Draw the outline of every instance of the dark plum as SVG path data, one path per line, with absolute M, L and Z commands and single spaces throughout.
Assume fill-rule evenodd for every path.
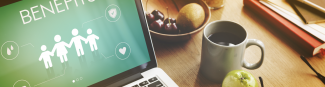
M 165 24 L 169 23 L 170 20 L 170 24 L 171 23 L 176 23 L 176 19 L 172 18 L 167 18 L 164 20 L 164 24 Z
M 154 20 L 155 22 L 155 18 L 153 14 L 146 12 L 146 16 L 148 24 L 151 24 Z
M 155 18 L 155 20 L 161 19 L 159 20 L 164 20 L 164 14 L 158 10 L 154 10 L 151 14 L 153 14 Z
M 165 24 L 164 28 L 164 32 L 167 34 L 178 34 L 179 32 L 178 27 L 177 29 L 176 23 L 169 23 Z
M 157 32 L 163 32 L 164 23 L 159 19 L 157 20 L 156 20 L 149 25 L 149 29 L 150 29 Z

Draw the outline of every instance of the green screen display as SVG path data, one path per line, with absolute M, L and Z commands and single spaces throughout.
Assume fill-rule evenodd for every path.
M 136 5 L 134 0 L 23 0 L 6 6 L 0 7 L 1 16 L 0 27 L 1 30 L 0 35 L 1 54 L 0 59 L 0 87 L 83 87 L 88 86 L 150 61 L 150 59 L 137 10 Z

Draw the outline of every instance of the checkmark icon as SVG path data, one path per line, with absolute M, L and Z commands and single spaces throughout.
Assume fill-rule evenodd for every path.
M 115 18 L 117 14 L 117 12 L 116 8 L 113 8 L 108 11 L 110 17 Z

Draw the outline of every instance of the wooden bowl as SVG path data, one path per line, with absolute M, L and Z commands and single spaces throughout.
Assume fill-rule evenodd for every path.
M 165 17 L 165 19 L 169 17 L 174 18 L 176 19 L 179 11 L 182 7 L 190 3 L 196 3 L 202 6 L 204 10 L 205 14 L 205 19 L 201 26 L 197 29 L 193 31 L 187 33 L 175 34 L 166 34 L 153 31 L 149 29 L 151 36 L 152 37 L 161 41 L 168 42 L 178 42 L 190 40 L 192 35 L 200 31 L 206 26 L 210 19 L 211 15 L 210 9 L 208 7 L 206 3 L 201 0 L 149 0 L 147 4 L 147 0 L 143 0 L 144 9 L 148 12 L 150 12 L 151 14 L 152 11 L 157 9 L 163 13 Z M 167 6 L 168 8 L 168 15 L 167 12 Z M 177 23 L 177 20 L 176 21 Z

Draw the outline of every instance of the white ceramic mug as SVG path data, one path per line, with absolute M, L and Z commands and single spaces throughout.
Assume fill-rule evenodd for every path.
M 200 72 L 203 76 L 210 80 L 218 83 L 222 83 L 223 80 L 227 73 L 233 70 L 241 70 L 241 67 L 244 67 L 248 69 L 255 69 L 259 68 L 262 64 L 264 59 L 264 45 L 261 41 L 254 39 L 247 39 L 247 33 L 245 29 L 240 25 L 237 23 L 229 21 L 221 20 L 217 21 L 215 21 L 208 24 L 204 29 L 202 43 L 201 59 Z M 232 34 L 230 35 L 235 35 L 240 38 L 241 42 L 239 44 L 229 45 L 228 46 L 222 45 L 215 43 L 209 39 L 209 36 L 219 32 L 226 32 Z M 245 50 L 248 47 L 252 45 L 257 45 L 261 50 L 262 56 L 258 63 L 253 64 L 247 63 L 243 58 Z M 223 37 L 226 38 L 228 37 Z

